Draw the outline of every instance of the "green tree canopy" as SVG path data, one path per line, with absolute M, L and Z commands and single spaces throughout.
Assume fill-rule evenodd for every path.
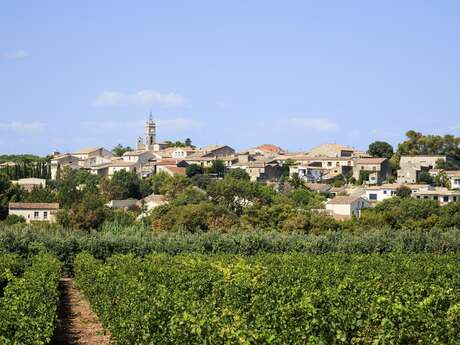
M 112 153 L 116 156 L 120 157 L 124 155 L 123 154 L 129 151 L 132 151 L 132 148 L 129 146 L 127 146 L 125 147 L 120 144 L 118 144 L 112 149 Z
M 390 159 L 393 155 L 393 148 L 389 143 L 382 141 L 375 141 L 369 145 L 368 152 L 371 156 L 376 157 L 378 157 Z
M 236 169 L 229 169 L 229 170 L 226 174 L 227 177 L 230 177 L 235 179 L 250 180 L 250 177 L 248 173 L 243 169 L 239 168 L 234 168 Z
M 397 152 L 401 155 L 445 155 L 460 161 L 460 137 L 456 137 L 452 135 L 426 135 L 415 131 L 411 130 L 406 133 L 407 140 L 399 144 Z
M 191 178 L 192 177 L 199 174 L 203 174 L 204 170 L 203 169 L 200 165 L 196 164 L 190 164 L 186 169 L 186 173 L 187 177 Z

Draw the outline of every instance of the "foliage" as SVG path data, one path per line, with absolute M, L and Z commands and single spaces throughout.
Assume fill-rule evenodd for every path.
M 211 182 L 211 177 L 207 174 L 198 174 L 200 175 L 196 175 L 191 178 L 190 181 L 193 185 L 204 190 L 206 190 Z
M 359 173 L 359 177 L 357 183 L 358 185 L 362 185 L 364 182 L 368 182 L 369 181 L 369 177 L 371 172 L 367 170 L 360 170 Z
M 57 196 L 55 191 L 49 186 L 44 187 L 40 186 L 35 186 L 30 192 L 26 192 L 25 191 L 23 200 L 26 202 L 39 203 L 53 203 L 57 201 Z
M 65 209 L 58 211 L 57 218 L 58 223 L 65 227 L 85 230 L 96 229 L 105 221 L 107 212 L 104 206 L 105 201 L 103 197 L 98 195 L 87 194 L 83 198 L 80 203 L 76 204 L 70 209 Z
M 436 169 L 449 170 L 454 170 L 458 169 L 458 164 L 454 164 L 448 157 L 447 160 L 442 159 L 438 159 L 435 163 L 435 167 Z
M 421 171 L 418 177 L 418 182 L 423 183 L 421 184 L 426 184 L 430 185 L 434 182 L 432 177 L 429 172 L 425 171 Z
M 241 229 L 228 229 L 224 232 L 220 231 L 197 232 L 193 233 L 181 231 L 171 232 L 152 232 L 150 228 L 139 223 L 134 226 L 124 226 L 114 223 L 105 223 L 99 232 L 89 232 L 72 229 L 67 230 L 54 227 L 43 229 L 28 225 L 19 225 L 10 227 L 0 224 L 0 253 L 15 253 L 25 258 L 45 251 L 54 254 L 64 263 L 67 271 L 72 271 L 74 257 L 80 252 L 87 251 L 99 259 L 105 260 L 115 254 L 123 254 L 132 253 L 141 256 L 156 252 L 173 254 L 194 252 L 206 254 L 213 253 L 227 253 L 249 255 L 265 252 L 271 253 L 300 252 L 319 254 L 335 252 L 348 253 L 385 253 L 389 252 L 406 253 L 460 253 L 460 232 L 456 229 L 451 228 L 447 230 L 429 229 L 416 230 L 404 229 L 398 230 L 390 229 L 384 222 L 379 225 L 374 221 L 367 225 L 365 231 L 360 231 L 358 227 L 353 227 L 353 232 L 346 230 L 317 231 L 313 229 L 306 233 L 302 230 L 298 233 L 287 224 L 284 232 L 262 229 L 255 229 L 248 231 Z M 458 207 L 450 209 L 444 220 L 447 226 L 460 226 Z M 319 217 L 315 224 L 327 223 L 323 217 Z M 328 227 L 333 228 L 337 223 L 330 222 Z M 369 217 L 361 217 L 358 221 L 363 222 Z M 380 213 L 373 213 L 378 217 Z
M 223 161 L 218 159 L 211 161 L 211 165 L 210 167 L 206 169 L 207 173 L 215 175 L 218 177 L 223 177 L 225 173 L 225 165 Z
M 389 143 L 382 141 L 375 141 L 369 145 L 368 152 L 371 156 L 376 157 L 378 157 L 390 159 L 393 155 L 393 148 Z
M 171 179 L 171 176 L 163 172 L 160 172 L 152 176 L 147 179 L 147 183 L 149 184 L 151 189 L 154 194 L 160 194 L 160 191 L 165 184 Z
M 152 190 L 146 181 L 141 179 L 135 172 L 129 172 L 123 170 L 115 172 L 110 180 L 106 181 L 107 185 L 105 188 L 105 192 L 108 198 L 114 200 L 122 200 L 131 198 L 138 199 L 146 196 L 150 194 Z
M 186 173 L 187 177 L 191 178 L 192 177 L 196 175 L 203 174 L 204 170 L 203 169 L 200 165 L 196 164 L 190 164 L 186 169 Z
M 424 199 L 393 197 L 394 198 L 389 198 L 377 204 L 374 208 L 362 213 L 361 218 L 366 214 L 373 213 L 381 214 L 387 226 L 396 229 L 410 228 L 411 229 L 423 229 L 435 227 L 439 223 L 440 210 L 441 208 L 436 201 Z
M 48 254 L 42 254 L 33 258 L 31 266 L 26 268 L 23 277 L 18 277 L 10 276 L 10 280 L 4 290 L 4 295 L 0 300 L 0 342 L 3 344 L 47 344 L 51 341 L 57 317 L 57 306 L 59 295 L 57 287 L 60 275 L 60 271 L 61 265 L 57 259 Z
M 178 195 L 184 192 L 191 184 L 190 180 L 187 178 L 183 176 L 179 175 L 174 175 L 165 181 L 165 182 L 160 189 L 160 193 L 165 195 L 169 199 L 173 199 Z
M 26 222 L 26 219 L 22 216 L 17 215 L 13 214 L 11 214 L 7 216 L 3 222 L 7 225 L 12 225 Z
M 168 141 L 170 140 L 165 141 L 165 145 L 167 148 L 174 147 L 192 147 L 192 141 L 190 138 L 186 138 L 184 142 L 178 141 L 172 142 L 174 141 Z
M 120 157 L 124 155 L 123 154 L 127 152 L 132 151 L 132 148 L 129 146 L 127 146 L 125 147 L 120 144 L 118 144 L 112 149 L 112 153 L 116 156 Z
M 155 231 L 166 231 L 171 230 L 173 231 L 184 230 L 188 232 L 211 231 L 225 231 L 238 224 L 238 218 L 227 209 L 205 201 L 194 204 L 190 204 L 175 206 L 169 205 L 162 208 L 153 209 L 152 218 L 152 226 Z
M 51 176 L 51 171 L 50 160 L 47 158 L 28 158 L 28 155 L 25 155 L 25 157 L 12 161 L 16 164 L 12 166 L 7 166 L 0 169 L 0 173 L 1 172 L 9 176 L 13 180 L 18 180 L 18 179 L 34 177 L 38 178 L 49 179 Z
M 250 176 L 249 175 L 244 169 L 238 168 L 234 168 L 236 169 L 230 169 L 226 174 L 226 176 L 231 178 L 238 179 L 246 180 L 250 180 Z
M 265 254 L 249 257 L 223 255 L 205 256 L 195 254 L 174 256 L 155 254 L 142 259 L 130 255 L 113 257 L 103 263 L 86 254 L 80 254 L 76 260 L 75 269 L 78 286 L 82 289 L 105 326 L 110 330 L 117 344 L 316 344 L 431 344 L 435 338 L 438 344 L 455 344 L 460 328 L 458 309 L 460 298 L 457 290 L 460 273 L 457 255 L 442 256 L 424 255 L 327 255 L 315 256 L 300 254 L 274 255 Z
M 270 203 L 276 193 L 271 187 L 265 186 L 258 183 L 245 180 L 237 179 L 230 177 L 226 177 L 222 180 L 213 181 L 208 187 L 208 195 L 212 201 L 227 208 L 238 215 L 240 215 L 245 207 L 254 203 L 265 204 Z
M 304 187 L 305 185 L 304 181 L 301 179 L 298 173 L 293 173 L 290 179 L 289 178 L 289 183 L 294 189 L 298 189 Z
M 445 187 L 450 189 L 451 187 L 450 179 L 446 172 L 442 171 L 436 175 L 433 181 L 433 184 L 436 186 Z
M 285 160 L 282 166 L 283 171 L 282 172 L 282 176 L 281 174 L 282 179 L 288 179 L 289 177 L 290 171 L 290 167 L 294 165 L 295 165 L 295 161 L 293 159 L 289 158 Z
M 407 198 L 411 196 L 412 192 L 412 191 L 408 186 L 402 185 L 403 186 L 399 186 L 396 190 L 396 196 L 402 198 Z
M 401 155 L 444 155 L 460 161 L 460 137 L 456 137 L 452 135 L 427 135 L 411 130 L 406 133 L 407 140 L 398 145 L 398 153 Z

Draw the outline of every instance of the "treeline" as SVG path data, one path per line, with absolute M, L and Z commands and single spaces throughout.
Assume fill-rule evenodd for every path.
M 57 202 L 62 206 L 57 218 L 60 226 L 67 228 L 88 230 L 101 228 L 106 224 L 117 224 L 125 226 L 140 225 L 154 232 L 225 232 L 235 228 L 244 231 L 262 230 L 267 231 L 296 232 L 308 234 L 319 234 L 331 231 L 365 232 L 375 228 L 406 229 L 421 229 L 436 228 L 441 229 L 460 228 L 460 201 L 452 202 L 445 206 L 441 206 L 435 201 L 411 198 L 409 194 L 401 193 L 380 203 L 374 208 L 363 210 L 360 218 L 356 218 L 346 221 L 337 221 L 325 212 L 324 203 L 328 195 L 313 192 L 294 179 L 274 186 L 251 181 L 245 172 L 235 168 L 223 178 L 214 178 L 206 174 L 195 174 L 190 178 L 182 176 L 171 176 L 161 173 L 146 179 L 141 179 L 135 174 L 122 171 L 116 172 L 112 178 L 101 178 L 82 170 L 76 171 L 65 168 L 59 179 L 50 183 L 46 188 L 36 188 L 30 192 L 26 192 L 11 184 L 5 176 L 0 175 L 0 206 L 4 206 L 2 215 L 6 216 L 7 201 L 41 202 Z M 168 203 L 157 207 L 148 213 L 142 204 L 126 209 L 111 209 L 105 206 L 109 200 L 116 200 L 132 198 L 141 199 L 152 193 L 164 195 Z M 19 220 L 10 218 L 4 220 L 10 224 Z
M 41 160 L 25 160 L 19 161 L 12 166 L 8 165 L 0 169 L 0 173 L 7 175 L 11 180 L 16 180 L 24 178 L 28 178 L 32 177 L 46 179 L 51 179 L 51 166 L 49 160 L 39 159 Z

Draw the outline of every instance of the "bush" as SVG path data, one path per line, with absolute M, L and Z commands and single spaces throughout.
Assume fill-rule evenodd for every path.
M 11 214 L 13 215 L 8 215 L 3 222 L 7 225 L 12 225 L 20 223 L 25 223 L 26 221 L 26 219 L 22 216 Z

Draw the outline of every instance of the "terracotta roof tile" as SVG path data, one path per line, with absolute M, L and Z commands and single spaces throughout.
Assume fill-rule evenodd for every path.
M 14 202 L 10 202 L 9 205 L 9 209 L 30 209 L 51 210 L 58 210 L 59 208 L 59 204 L 57 203 L 34 203 Z

